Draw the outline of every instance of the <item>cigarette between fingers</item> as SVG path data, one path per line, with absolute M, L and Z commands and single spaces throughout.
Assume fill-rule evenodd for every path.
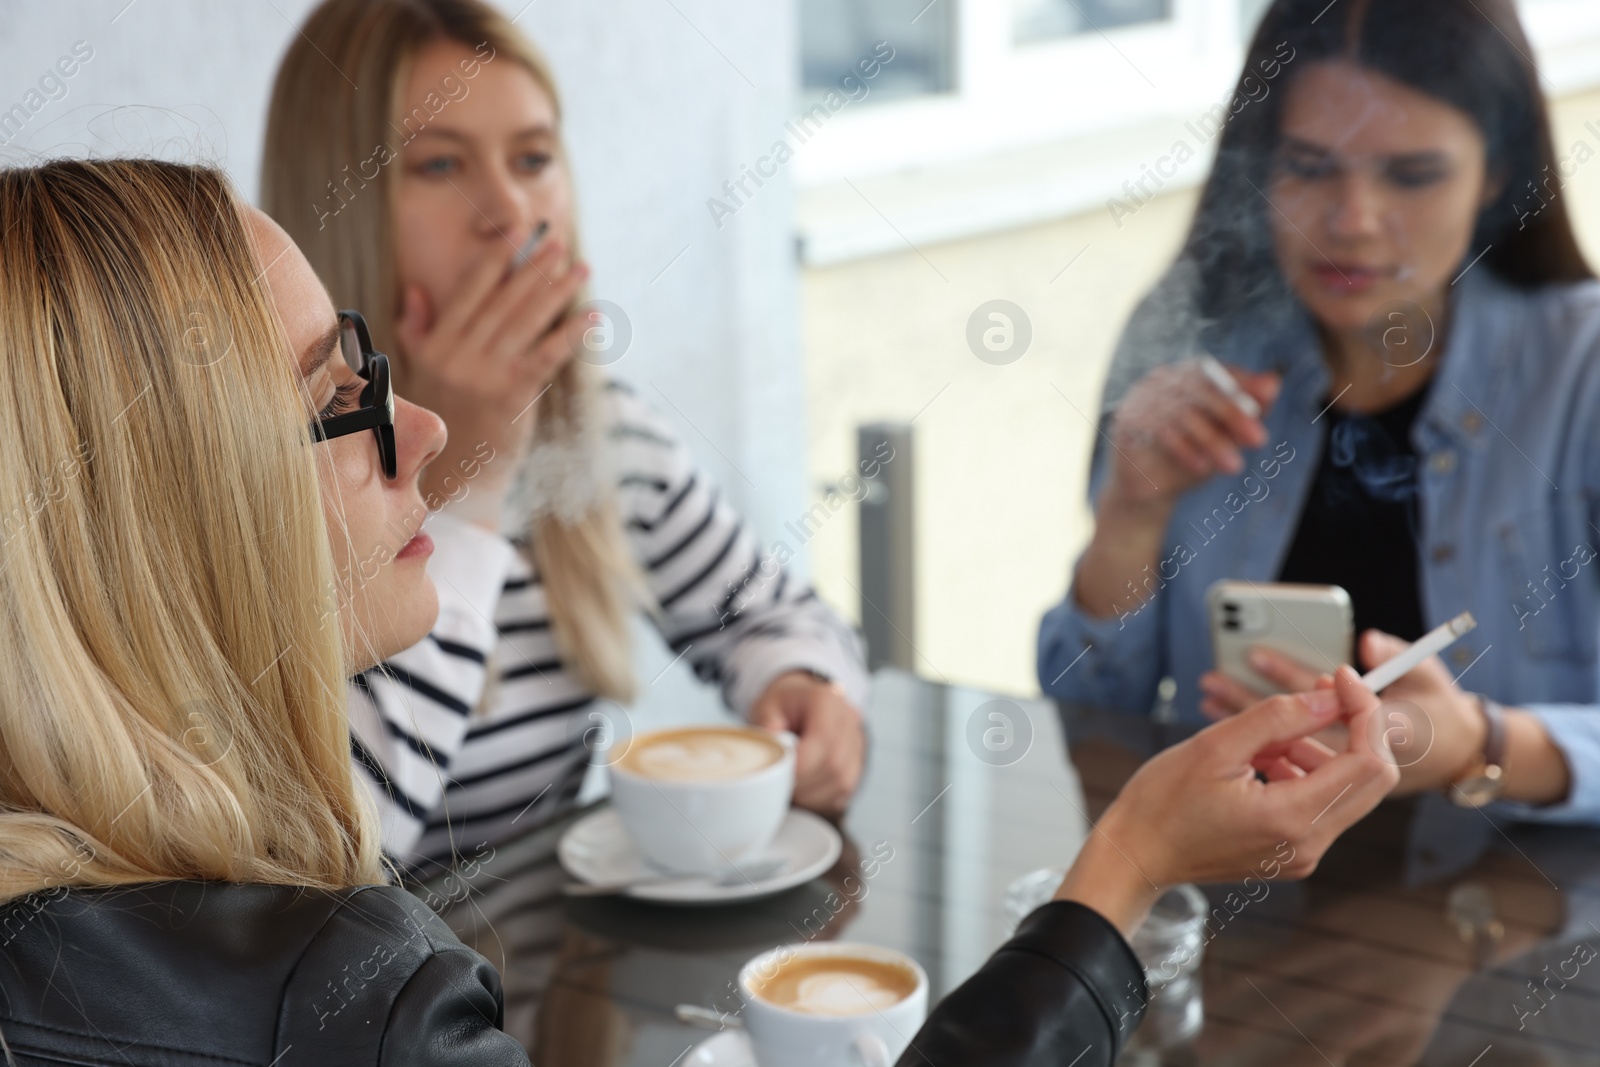
M 1209 354 L 1203 354 L 1199 361 L 1202 370 L 1210 381 L 1250 418 L 1258 418 L 1261 413 L 1259 403 L 1240 386 L 1238 382 L 1218 360 Z
M 532 258 L 548 232 L 549 225 L 546 220 L 538 225 L 524 244 L 517 250 L 513 263 L 513 270 L 522 267 Z
M 1362 676 L 1361 681 L 1376 694 L 1418 666 L 1426 659 L 1442 651 L 1477 625 L 1470 611 L 1462 613 L 1436 628 L 1387 661 Z

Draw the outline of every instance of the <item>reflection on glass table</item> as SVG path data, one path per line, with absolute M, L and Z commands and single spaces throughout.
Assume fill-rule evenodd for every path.
M 710 1035 L 675 1016 L 681 1003 L 736 1020 L 742 1007 L 733 983 L 742 963 L 776 945 L 828 940 L 867 942 L 906 952 L 925 968 L 935 1000 L 969 976 L 1008 935 L 1007 887 L 1030 872 L 1069 864 L 1094 816 L 1146 755 L 1182 736 L 1175 726 L 938 685 L 892 670 L 878 673 L 868 711 L 871 747 L 867 777 L 844 825 L 844 852 L 827 875 L 770 898 L 714 907 L 668 906 L 618 898 L 566 898 L 554 846 L 570 822 L 540 828 L 416 889 L 460 934 L 499 967 L 506 982 L 507 1029 L 527 1045 L 535 1064 L 669 1067 Z M 1600 941 L 1600 833 L 1568 828 L 1495 826 L 1483 814 L 1424 799 L 1386 803 L 1335 845 L 1309 881 L 1199 887 L 1205 898 L 1195 970 L 1169 1012 L 1154 1011 L 1123 1059 L 1140 1064 L 1421 1064 L 1600 1063 L 1593 1018 L 1600 1007 L 1600 967 L 1588 963 Z

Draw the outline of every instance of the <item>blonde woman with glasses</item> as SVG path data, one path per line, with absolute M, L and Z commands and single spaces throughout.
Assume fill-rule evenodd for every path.
M 426 635 L 438 609 L 415 519 L 420 472 L 446 445 L 442 421 L 391 394 L 382 358 L 362 343 L 359 316 L 337 314 L 305 260 L 269 218 L 242 205 L 217 171 L 146 161 L 113 161 L 0 171 L 0 395 L 0 716 L 0 1050 L 8 1064 L 250 1063 L 318 1067 L 333 1063 L 526 1065 L 525 1053 L 502 1032 L 499 977 L 418 900 L 386 882 L 376 812 L 350 769 L 345 679 Z
M 439 623 L 427 639 L 355 678 L 350 695 L 359 766 L 384 811 L 385 847 L 420 873 L 475 855 L 571 810 L 590 758 L 588 739 L 638 693 L 630 647 L 630 620 L 647 612 L 672 648 L 744 718 L 799 734 L 796 803 L 830 815 L 844 811 L 863 769 L 866 678 L 857 634 L 771 558 L 665 421 L 627 386 L 582 360 L 585 331 L 605 328 L 582 309 L 588 269 L 579 255 L 572 181 L 563 147 L 559 98 L 545 61 L 504 15 L 475 0 L 330 0 L 313 11 L 292 40 L 274 84 L 264 151 L 263 206 L 299 244 L 339 302 L 368 308 L 375 342 L 394 357 L 395 389 L 441 413 L 451 442 L 423 476 L 436 552 L 429 565 L 443 599 Z

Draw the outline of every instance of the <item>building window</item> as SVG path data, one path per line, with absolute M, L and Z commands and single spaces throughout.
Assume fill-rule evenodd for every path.
M 1036 43 L 1081 34 L 1169 19 L 1172 14 L 1172 0 L 1013 0 L 1013 41 L 1019 44 Z
M 956 0 L 800 0 L 803 97 L 809 102 L 838 87 L 841 79 L 854 73 L 862 59 L 871 57 L 882 41 L 893 49 L 893 59 L 880 67 L 867 100 L 880 101 L 955 90 Z

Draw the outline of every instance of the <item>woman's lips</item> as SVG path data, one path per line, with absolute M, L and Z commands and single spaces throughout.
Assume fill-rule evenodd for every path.
M 419 532 L 397 553 L 396 559 L 405 559 L 417 557 L 425 557 L 434 551 L 434 543 L 427 533 Z
M 1345 264 L 1323 262 L 1311 266 L 1311 273 L 1325 289 L 1338 294 L 1353 294 L 1366 292 L 1393 273 L 1389 270 Z

